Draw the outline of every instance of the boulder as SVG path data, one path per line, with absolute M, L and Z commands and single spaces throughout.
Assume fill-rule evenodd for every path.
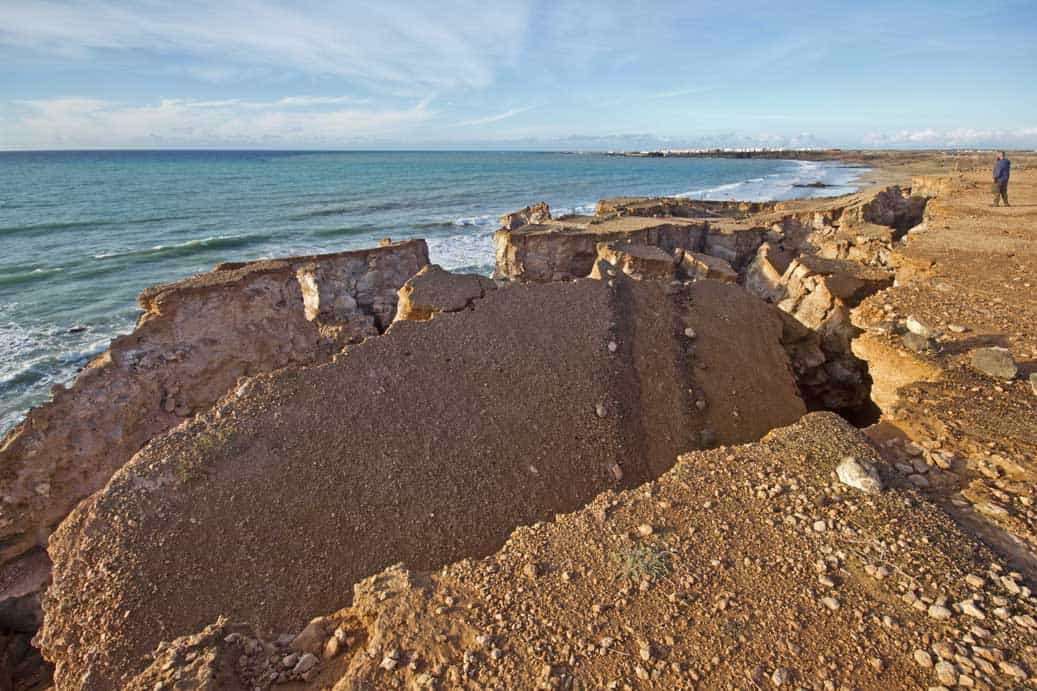
M 1018 372 L 1017 366 L 1009 350 L 1001 347 L 989 347 L 973 350 L 971 356 L 971 365 L 977 371 L 987 376 L 1005 380 L 1011 380 L 1015 378 Z
M 723 282 L 734 283 L 738 282 L 738 273 L 732 268 L 730 264 L 722 259 L 704 254 L 688 251 L 678 253 L 680 271 L 686 278 L 696 280 L 707 279 L 718 280 Z
M 446 271 L 437 265 L 426 265 L 400 289 L 396 320 L 430 320 L 434 314 L 441 312 L 455 312 L 472 306 L 473 301 L 484 297 L 487 291 L 495 290 L 497 286 L 494 281 L 486 277 L 472 274 L 456 274 Z

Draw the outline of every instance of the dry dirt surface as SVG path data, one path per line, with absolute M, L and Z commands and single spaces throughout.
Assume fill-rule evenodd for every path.
M 871 431 L 906 482 L 920 487 L 958 518 L 1001 549 L 1032 576 L 1037 573 L 1037 494 L 1034 481 L 1037 470 L 1037 389 L 1031 377 L 1037 372 L 1037 170 L 1024 159 L 1014 161 L 1009 208 L 992 208 L 986 168 L 962 171 L 954 190 L 929 202 L 924 223 L 909 234 L 890 260 L 897 268 L 897 285 L 866 299 L 855 311 L 852 321 L 866 331 L 854 344 L 854 351 L 867 362 L 876 382 L 884 385 L 877 400 L 884 409 L 884 423 Z M 990 347 L 1007 348 L 1017 372 L 1010 380 L 996 377 L 972 364 L 977 352 Z
M 386 334 L 351 347 L 328 365 L 291 369 L 251 379 L 206 414 L 153 441 L 61 525 L 49 543 L 55 578 L 44 599 L 45 623 L 36 641 L 55 664 L 59 688 L 107 689 L 119 686 L 144 667 L 158 642 L 199 631 L 222 614 L 272 631 L 293 631 L 312 617 L 345 606 L 355 582 L 399 560 L 416 569 L 431 569 L 467 556 L 491 554 L 514 528 L 578 508 L 605 489 L 635 486 L 665 471 L 684 449 L 753 439 L 804 414 L 781 341 L 782 323 L 777 311 L 736 286 L 709 281 L 693 284 L 586 280 L 500 287 L 462 311 L 437 313 L 428 321 L 397 321 Z
M 393 567 L 357 585 L 353 606 L 315 623 L 295 645 L 317 651 L 306 683 L 290 683 L 283 688 L 361 689 L 712 688 L 913 689 L 931 687 L 1024 688 L 1037 661 L 1032 628 L 1035 602 L 1018 575 L 913 489 L 868 494 L 840 483 L 834 469 L 846 457 L 883 466 L 867 438 L 831 413 L 814 413 L 754 444 L 688 453 L 658 480 L 627 491 L 603 493 L 582 510 L 516 530 L 505 545 L 490 558 L 461 561 L 429 574 Z M 223 673 L 227 689 L 267 685 L 271 674 L 293 677 L 284 664 L 301 659 L 288 638 L 259 640 L 250 629 L 219 622 L 202 634 L 162 647 L 154 663 L 129 686 L 135 689 L 176 688 L 177 681 L 203 682 Z

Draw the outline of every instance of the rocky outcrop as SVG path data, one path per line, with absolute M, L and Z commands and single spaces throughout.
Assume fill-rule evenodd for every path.
M 143 313 L 133 333 L 116 338 L 106 352 L 92 361 L 69 388 L 55 387 L 51 401 L 33 411 L 7 435 L 0 450 L 2 493 L 0 563 L 11 569 L 11 561 L 44 545 L 53 527 L 81 500 L 99 488 L 149 440 L 208 408 L 241 378 L 291 365 L 327 361 L 345 345 L 379 333 L 393 318 L 397 290 L 429 260 L 425 241 L 412 241 L 369 250 L 242 264 L 223 264 L 214 271 L 177 283 L 149 288 L 139 298 Z M 0 629 L 7 625 L 0 602 Z
M 530 224 L 539 224 L 549 220 L 552 218 L 549 207 L 546 203 L 542 202 L 526 207 L 516 212 L 503 215 L 499 218 L 499 227 L 504 230 L 513 230 L 522 226 Z
M 351 346 L 325 365 L 289 368 L 249 379 L 210 410 L 147 445 L 102 490 L 78 506 L 49 540 L 55 579 L 44 600 L 45 624 L 36 640 L 55 667 L 58 686 L 94 689 L 117 687 L 142 671 L 157 642 L 199 632 L 221 614 L 269 630 L 297 630 L 313 617 L 343 607 L 354 582 L 397 561 L 421 570 L 496 550 L 514 527 L 576 509 L 604 489 L 632 486 L 664 472 L 683 449 L 749 440 L 798 418 L 804 412 L 780 341 L 782 325 L 778 312 L 737 287 L 704 280 L 687 287 L 653 281 L 637 282 L 619 276 L 616 280 L 514 285 L 489 292 L 459 312 L 442 311 L 427 321 L 397 321 L 383 336 Z
M 488 291 L 495 290 L 497 286 L 494 281 L 483 276 L 471 274 L 453 274 L 444 270 L 438 265 L 431 264 L 426 266 L 400 288 L 396 320 L 415 320 L 420 321 L 430 319 L 438 312 L 454 312 L 472 307 L 473 301 L 484 297 Z
M 524 226 L 514 231 L 499 230 L 493 235 L 496 263 L 495 277 L 515 280 L 544 282 L 586 277 L 590 274 L 596 259 L 598 244 L 620 241 L 659 247 L 668 252 L 681 248 L 701 248 L 706 228 L 704 222 L 677 218 L 659 221 L 645 218 L 620 218 L 592 223 L 581 223 L 565 220 Z

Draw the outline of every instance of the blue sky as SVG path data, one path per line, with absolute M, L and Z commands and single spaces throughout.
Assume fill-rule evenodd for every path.
M 377 2 L 238 0 L 198 1 L 0 0 L 0 148 L 190 147 L 349 148 L 544 148 L 609 149 L 710 146 L 1037 147 L 1037 2 L 1026 0 L 878 2 L 577 2 L 573 1 Z

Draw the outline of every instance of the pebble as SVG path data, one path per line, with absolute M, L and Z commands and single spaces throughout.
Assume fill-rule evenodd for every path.
M 822 604 L 830 610 L 835 611 L 839 609 L 840 605 L 839 601 L 832 597 L 823 597 L 821 600 Z
M 1025 680 L 1028 676 L 1023 668 L 1016 664 L 1005 661 L 1001 661 L 999 664 L 1001 671 L 1006 674 L 1014 677 L 1019 680 Z
M 929 606 L 928 610 L 928 614 L 932 619 L 943 620 L 948 619 L 952 616 L 952 612 L 944 606 L 934 604 Z
M 596 415 L 600 418 L 604 418 L 607 414 L 607 410 L 604 404 L 598 403 L 595 408 Z
M 306 653 L 300 657 L 300 658 L 295 666 L 292 670 L 293 674 L 304 674 L 314 668 L 319 662 L 318 658 L 313 653 Z
M 985 619 L 985 615 L 972 600 L 966 600 L 959 603 L 959 605 L 965 614 L 980 620 Z
M 790 671 L 786 668 L 776 668 L 771 676 L 771 681 L 774 686 L 780 687 L 788 683 L 791 677 Z
M 693 328 L 688 327 L 683 331 L 686 338 L 692 339 L 696 339 L 696 333 Z
M 654 527 L 649 524 L 640 524 L 637 529 L 638 534 L 644 537 L 652 535 L 654 531 Z
M 929 653 L 924 650 L 918 649 L 914 651 L 914 658 L 917 664 L 922 667 L 927 669 L 933 667 L 933 662 Z
M 931 326 L 922 320 L 914 316 L 908 316 L 905 323 L 906 328 L 912 333 L 913 333 L 924 338 L 930 338 L 934 336 L 934 331 Z
M 837 476 L 842 483 L 866 493 L 879 493 L 883 488 L 881 480 L 876 470 L 869 463 L 860 461 L 850 455 L 843 458 L 836 468 Z
M 826 522 L 823 520 L 816 520 L 812 525 L 813 530 L 816 532 L 824 532 L 827 528 Z
M 618 344 L 614 341 L 609 341 L 607 345 L 607 348 L 610 353 L 615 353 L 618 349 Z
M 945 661 L 941 661 L 935 664 L 935 670 L 938 680 L 943 684 L 947 686 L 955 686 L 958 682 L 958 675 L 956 667 L 950 663 Z

